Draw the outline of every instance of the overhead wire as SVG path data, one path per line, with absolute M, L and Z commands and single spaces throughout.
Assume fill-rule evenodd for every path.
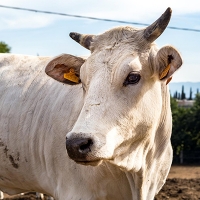
M 32 9 L 17 7 L 10 6 L 0 5 L 1 8 L 5 8 L 10 9 L 20 10 L 32 12 L 48 14 L 64 16 L 78 18 L 94 20 L 102 21 L 113 22 L 129 24 L 139 25 L 146 26 L 150 25 L 150 24 L 135 22 L 126 21 L 118 20 L 109 19 L 93 17 L 85 16 L 70 14 L 55 12 L 47 11 Z M 171 26 L 167 26 L 167 28 L 172 29 L 184 31 L 187 31 L 200 32 L 200 29 L 183 28 Z

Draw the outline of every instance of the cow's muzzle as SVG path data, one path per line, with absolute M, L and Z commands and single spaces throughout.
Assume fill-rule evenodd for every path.
M 93 144 L 93 140 L 90 138 L 76 138 L 68 139 L 67 137 L 66 142 L 66 147 L 69 157 L 77 162 L 85 162 L 89 161 L 88 158 L 88 153 L 92 151 L 91 150 Z

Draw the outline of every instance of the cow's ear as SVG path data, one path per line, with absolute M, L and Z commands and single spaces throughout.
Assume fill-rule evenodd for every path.
M 173 73 L 178 69 L 179 69 L 182 64 L 182 59 L 179 53 L 174 47 L 170 46 L 164 46 L 158 51 L 156 56 L 155 58 L 155 62 L 156 70 L 159 76 L 159 79 L 163 81 L 167 81 L 166 82 L 167 85 L 168 83 L 172 78 Z
M 79 75 L 80 77 L 80 68 L 85 61 L 83 58 L 67 54 L 62 54 L 52 59 L 47 65 L 45 69 L 46 74 L 56 80 L 60 82 L 72 85 L 80 83 L 81 81 Z

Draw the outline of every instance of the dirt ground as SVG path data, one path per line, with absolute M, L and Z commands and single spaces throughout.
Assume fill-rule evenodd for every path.
M 162 189 L 159 193 L 155 198 L 155 200 L 169 200 L 167 199 L 174 200 L 200 200 L 200 166 L 172 166 L 167 180 L 166 183 Z
M 159 193 L 155 198 L 155 200 L 200 200 L 200 166 L 172 166 L 167 180 L 166 183 L 162 189 Z M 12 197 L 8 197 L 6 194 L 6 200 L 33 200 L 37 199 L 35 193 L 28 193 L 24 195 L 19 195 Z M 45 199 L 47 200 L 46 196 Z

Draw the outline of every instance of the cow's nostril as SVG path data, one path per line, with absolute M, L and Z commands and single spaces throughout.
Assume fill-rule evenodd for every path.
M 92 139 L 90 138 L 73 138 L 71 139 L 67 138 L 66 141 L 66 147 L 69 157 L 74 160 L 79 161 L 85 161 L 88 153 L 92 151 L 92 146 L 94 143 Z
M 93 144 L 93 141 L 90 139 L 88 139 L 87 143 L 83 144 L 80 145 L 80 148 L 81 152 L 87 151 L 88 152 L 92 150 L 90 149 Z

